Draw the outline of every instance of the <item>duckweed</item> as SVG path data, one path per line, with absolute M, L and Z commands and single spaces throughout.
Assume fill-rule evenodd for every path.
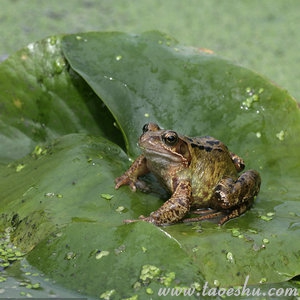
M 150 280 L 156 278 L 160 275 L 161 272 L 160 269 L 155 266 L 151 265 L 144 265 L 142 268 L 140 276 L 140 279 L 144 282 L 150 279 Z
M 154 292 L 151 288 L 147 287 L 149 288 L 146 288 L 146 293 L 150 295 L 154 293 Z
M 111 252 L 105 250 L 103 251 L 99 251 L 97 252 L 95 257 L 97 260 L 109 255 L 110 253 Z
M 40 145 L 36 145 L 32 153 L 30 154 L 34 157 L 37 158 L 43 155 L 47 154 L 47 149 L 41 147 Z
M 229 251 L 226 255 L 226 258 L 228 262 L 232 263 L 236 262 L 234 260 L 233 254 L 230 252 Z
M 113 197 L 113 195 L 105 193 L 103 193 L 100 195 L 103 199 L 107 200 L 111 200 Z
M 127 209 L 123 206 L 119 206 L 118 208 L 117 206 L 116 212 L 121 213 L 125 212 L 126 210 Z
M 100 295 L 100 299 L 109 300 L 110 300 L 112 296 L 116 293 L 116 290 L 112 289 L 112 290 L 107 291 L 103 293 Z
M 276 137 L 281 141 L 283 141 L 285 138 L 285 133 L 282 129 L 280 132 L 276 134 Z
M 16 168 L 16 172 L 19 172 L 24 169 L 26 165 L 24 164 L 18 164 Z
M 249 87 L 247 87 L 245 91 L 246 91 L 247 97 L 242 103 L 243 107 L 241 108 L 247 109 L 251 108 L 254 102 L 258 102 L 260 100 L 260 96 L 264 91 L 264 89 L 262 88 L 259 89 L 258 92 L 255 92 L 255 90 Z
M 4 232 L 0 232 L 0 268 L 5 268 L 9 267 L 12 262 L 23 259 L 24 253 L 23 253 L 12 244 L 10 242 L 10 234 L 12 230 L 12 228 L 7 228 Z M 5 280 L 0 280 L 0 282 Z

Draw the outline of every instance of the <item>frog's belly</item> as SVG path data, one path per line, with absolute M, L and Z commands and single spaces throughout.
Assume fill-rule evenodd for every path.
M 200 188 L 193 188 L 192 191 L 192 207 L 197 208 L 207 208 L 211 207 L 211 201 L 214 194 L 214 191 L 215 185 L 210 185 Z
M 204 164 L 197 168 L 193 175 L 191 179 L 192 193 L 192 202 L 190 206 L 200 208 L 211 208 L 215 207 L 215 190 L 218 184 L 225 178 L 231 177 L 232 178 L 237 178 L 237 173 L 235 168 L 231 161 L 229 162 L 225 161 L 219 162 L 215 161 L 208 164 Z

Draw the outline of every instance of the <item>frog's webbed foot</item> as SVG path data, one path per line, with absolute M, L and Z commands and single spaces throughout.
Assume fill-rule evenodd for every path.
M 181 222 L 186 223 L 197 222 L 207 220 L 215 219 L 219 219 L 218 223 L 219 227 L 229 220 L 237 217 L 244 213 L 248 208 L 248 206 L 246 205 L 242 205 L 237 208 L 232 210 L 224 211 L 214 211 L 210 213 L 203 215 L 199 217 L 186 218 Z
M 186 218 L 182 220 L 183 223 L 187 223 L 196 222 L 213 219 L 218 218 L 223 215 L 224 215 L 224 213 L 220 211 L 212 210 L 207 210 L 204 212 L 205 211 L 201 211 L 201 213 L 197 212 L 190 212 L 193 213 L 200 214 L 202 215 L 198 217 Z M 222 219 L 221 219 L 218 224 L 221 225 L 224 223 L 220 223 Z
M 221 225 L 222 225 L 229 220 L 237 217 L 241 215 L 246 212 L 253 203 L 253 197 L 251 202 L 250 200 L 248 203 L 245 203 L 232 210 L 230 210 L 226 213 L 225 214 L 220 220 L 218 224 Z
M 156 225 L 158 225 L 155 221 L 151 216 L 147 217 L 146 217 L 142 215 L 137 219 L 127 219 L 123 221 L 126 224 L 133 223 L 139 221 L 143 221 L 155 224 Z
M 125 219 L 127 220 L 123 220 L 123 223 L 127 224 L 132 223 L 139 221 L 138 219 Z
M 147 191 L 147 187 L 145 183 L 144 182 L 137 179 L 132 179 L 128 177 L 124 176 L 125 174 L 123 176 L 116 178 L 115 183 L 116 181 L 115 189 L 117 189 L 122 186 L 125 185 L 129 185 L 130 189 L 134 192 L 138 189 L 143 191 Z
M 233 218 L 237 217 L 242 214 L 251 207 L 254 201 L 254 197 L 258 194 L 260 188 L 261 180 L 260 176 L 258 172 L 254 170 L 250 170 L 243 173 L 236 181 L 231 178 L 226 178 L 221 180 L 217 186 L 215 190 L 215 208 L 222 211 L 225 215 L 219 222 L 220 225 Z

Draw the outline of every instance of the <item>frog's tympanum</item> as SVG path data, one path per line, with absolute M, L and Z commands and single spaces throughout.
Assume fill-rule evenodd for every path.
M 139 140 L 139 145 L 143 153 L 135 160 L 130 168 L 120 177 L 116 179 L 116 189 L 123 185 L 129 185 L 133 192 L 138 188 L 142 189 L 144 184 L 138 177 L 152 172 L 172 196 L 160 208 L 153 212 L 148 217 L 140 216 L 140 219 L 158 225 L 173 224 L 180 221 L 188 222 L 220 217 L 219 225 L 242 214 L 252 205 L 254 198 L 259 192 L 261 181 L 259 173 L 253 169 L 238 175 L 245 167 L 243 160 L 232 152 L 220 141 L 208 136 L 192 138 L 180 135 L 174 131 L 161 129 L 157 124 L 149 123 L 143 126 L 143 132 Z M 206 208 L 206 214 L 199 217 L 183 219 L 189 212 L 191 208 L 200 209 Z M 126 220 L 130 222 L 135 220 Z

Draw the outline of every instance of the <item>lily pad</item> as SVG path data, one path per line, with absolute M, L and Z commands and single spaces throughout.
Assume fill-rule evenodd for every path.
M 0 163 L 6 163 L 22 157 L 31 152 L 38 143 L 46 142 L 68 133 L 87 132 L 91 134 L 105 136 L 107 132 L 112 139 L 121 138 L 113 124 L 113 120 L 105 107 L 85 82 L 76 74 L 69 69 L 61 50 L 61 41 L 59 36 L 53 36 L 41 41 L 33 43 L 22 49 L 1 64 L 0 81 L 1 92 L 0 97 L 1 101 L 0 138 L 1 146 Z
M 200 49 L 180 45 L 175 39 L 158 32 L 152 32 L 136 35 L 115 32 L 109 33 L 87 33 L 54 37 L 29 45 L 0 65 L 1 133 L 1 212 L 2 228 L 13 227 L 13 243 L 28 253 L 27 258 L 31 264 L 70 289 L 93 296 L 126 298 L 158 291 L 163 286 L 164 278 L 170 278 L 171 285 L 190 286 L 194 281 L 202 286 L 206 280 L 210 286 L 228 287 L 242 285 L 249 276 L 249 284 L 284 282 L 300 274 L 299 250 L 295 242 L 299 235 L 299 176 L 300 158 L 299 147 L 300 113 L 296 102 L 286 92 L 259 75 Z M 123 224 L 123 220 L 148 214 L 159 207 L 163 201 L 157 194 L 132 193 L 127 186 L 114 191 L 114 178 L 121 175 L 139 153 L 137 142 L 143 124 L 151 121 L 189 136 L 211 135 L 225 142 L 231 150 L 244 158 L 247 167 L 259 170 L 263 181 L 260 193 L 252 209 L 242 216 L 227 223 L 220 228 L 213 221 L 199 224 L 180 224 L 161 228 L 142 222 Z M 159 272 L 148 282 L 143 282 L 140 275 L 149 265 Z

